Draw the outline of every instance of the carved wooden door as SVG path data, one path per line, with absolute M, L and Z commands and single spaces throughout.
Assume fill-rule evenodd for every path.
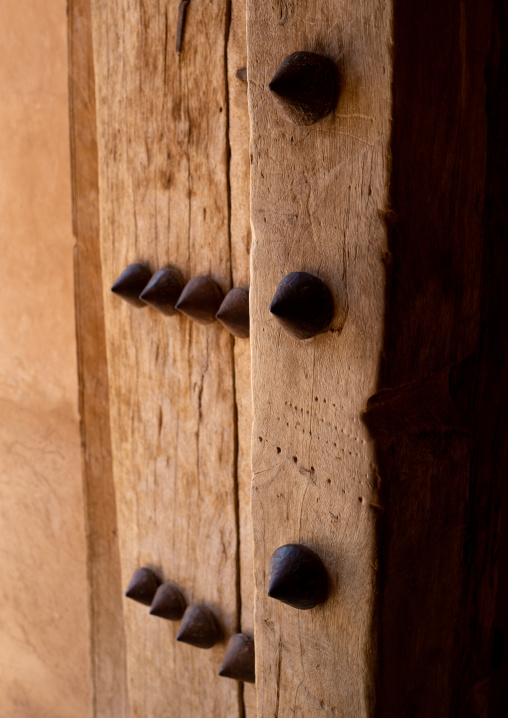
M 185 2 L 136 0 L 73 0 L 70 10 L 71 84 L 78 330 L 90 556 L 92 662 L 95 716 L 261 717 L 486 716 L 495 596 L 495 557 L 506 416 L 500 409 L 507 390 L 503 366 L 506 359 L 503 230 L 506 207 L 499 189 L 506 149 L 496 91 L 505 71 L 496 28 L 507 25 L 495 1 L 447 4 L 370 0 Z M 204 325 L 179 312 L 168 317 L 148 306 L 134 307 L 108 289 L 133 262 L 148 266 L 150 274 L 170 266 L 179 270 L 185 282 L 201 275 L 213 279 L 224 294 L 233 288 L 250 289 L 250 339 L 233 337 L 217 320 Z M 222 637 L 207 650 L 175 640 L 182 624 L 149 615 L 147 607 L 122 595 L 134 572 L 143 567 L 178 585 L 188 606 L 201 605 L 214 614 Z M 325 566 L 327 588 L 319 604 L 306 611 L 268 596 L 272 553 L 288 543 L 314 551 Z M 302 271 L 322 281 L 333 300 L 333 313 L 314 337 L 287 330 L 302 307 L 282 326 L 269 308 L 282 279 Z M 328 108 L 327 81 L 311 76 L 306 100 L 268 86 L 283 61 L 296 52 L 315 52 L 334 67 Z M 255 638 L 256 684 L 217 676 L 230 637 L 241 632 Z

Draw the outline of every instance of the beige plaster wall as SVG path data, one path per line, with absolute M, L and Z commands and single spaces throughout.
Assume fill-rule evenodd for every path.
M 83 500 L 82 492 L 74 318 L 69 142 L 68 137 L 66 19 L 66 0 L 1 0 L 0 7 L 0 243 L 1 270 L 0 321 L 0 715 L 11 718 L 79 718 L 89 715 L 88 619 Z

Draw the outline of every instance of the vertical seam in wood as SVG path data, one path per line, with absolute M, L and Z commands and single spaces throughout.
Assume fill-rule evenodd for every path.
M 236 538 L 236 568 L 235 572 L 236 578 L 236 632 L 241 631 L 242 619 L 241 574 L 241 545 L 240 522 L 239 487 L 238 466 L 239 456 L 238 419 L 237 394 L 235 362 L 235 340 L 232 335 L 230 339 L 231 355 L 233 402 L 233 427 L 234 432 L 233 469 L 233 483 L 235 495 L 234 503 Z M 226 173 L 227 195 L 227 226 L 230 261 L 230 287 L 234 287 L 231 218 L 231 175 L 230 112 L 228 66 L 228 46 L 231 24 L 231 0 L 227 0 L 225 12 L 224 65 L 226 116 Z M 238 682 L 238 700 L 239 718 L 245 718 L 244 689 L 242 682 Z

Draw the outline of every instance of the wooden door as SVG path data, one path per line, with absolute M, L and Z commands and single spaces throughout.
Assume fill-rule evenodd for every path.
M 352 0 L 190 3 L 119 0 L 74 0 L 71 9 L 71 39 L 78 292 L 85 472 L 88 495 L 95 716 L 351 716 L 487 716 L 492 651 L 501 478 L 506 462 L 506 266 L 504 185 L 506 108 L 498 89 L 505 87 L 505 17 L 498 1 L 463 3 Z M 216 322 L 208 326 L 130 306 L 109 292 L 110 284 L 133 262 L 147 262 L 152 272 L 171 264 L 186 277 L 210 275 L 226 293 L 232 287 L 250 288 L 250 340 L 233 338 Z M 189 603 L 204 603 L 216 614 L 224 638 L 208 651 L 175 642 L 178 625 L 149 616 L 146 608 L 120 597 L 134 571 L 148 565 L 163 579 L 177 582 Z M 331 113 L 310 125 L 293 123 L 281 114 L 268 85 L 284 58 L 297 51 L 318 53 L 333 63 L 338 96 Z M 291 271 L 319 276 L 333 295 L 334 317 L 325 332 L 302 342 L 284 330 L 268 309 L 278 284 Z M 267 596 L 271 554 L 286 543 L 304 546 L 317 552 L 328 574 L 328 599 L 311 610 L 301 611 Z M 228 637 L 240 630 L 255 637 L 256 686 L 217 677 Z M 175 51 L 180 8 L 187 9 L 180 54 Z

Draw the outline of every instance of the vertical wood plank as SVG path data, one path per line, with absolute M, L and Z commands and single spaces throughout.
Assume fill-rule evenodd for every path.
M 360 417 L 369 396 L 375 389 L 383 334 L 385 228 L 381 217 L 387 208 L 391 99 L 390 4 L 374 1 L 355 3 L 338 0 L 270 4 L 248 1 L 249 97 L 251 118 L 252 284 L 253 457 L 253 512 L 255 548 L 258 715 L 303 716 L 339 715 L 348 718 L 373 714 L 375 642 L 372 637 L 376 559 L 377 482 L 373 447 Z M 332 115 L 309 127 L 292 126 L 278 116 L 267 85 L 284 56 L 299 50 L 316 51 L 334 60 L 341 72 L 341 95 Z M 267 310 L 279 280 L 291 271 L 308 271 L 321 277 L 332 290 L 337 308 L 331 331 L 302 343 L 284 333 Z M 332 584 L 327 602 L 309 611 L 299 611 L 267 597 L 269 559 L 274 550 L 285 543 L 303 543 L 321 555 Z
M 110 294 L 107 287 L 132 261 L 148 261 L 153 271 L 169 263 L 181 268 L 186 278 L 209 273 L 227 292 L 231 277 L 229 230 L 226 54 L 227 16 L 225 5 L 192 3 L 188 8 L 182 55 L 174 51 L 178 4 L 120 0 L 110 3 L 93 2 L 94 44 L 97 85 L 102 258 L 109 367 L 112 441 L 123 585 L 138 566 L 149 565 L 180 585 L 189 603 L 204 602 L 215 612 L 224 630 L 224 641 L 206 652 L 174 641 L 178 626 L 149 616 L 144 606 L 125 602 L 129 702 L 132 716 L 241 715 L 241 697 L 238 683 L 217 677 L 227 637 L 238 628 L 238 557 L 235 422 L 232 339 L 218 324 L 203 327 L 181 316 L 166 318 L 147 308 L 137 311 Z
M 76 239 L 74 276 L 75 280 L 76 330 L 78 349 L 79 406 L 81 419 L 81 433 L 87 541 L 90 623 L 91 702 L 93 717 L 98 718 L 124 718 L 127 714 L 127 703 L 122 602 L 115 499 L 113 482 L 109 414 L 109 399 L 99 234 L 99 211 L 95 91 L 90 0 L 70 0 L 68 14 L 70 128 L 73 212 L 73 228 Z

